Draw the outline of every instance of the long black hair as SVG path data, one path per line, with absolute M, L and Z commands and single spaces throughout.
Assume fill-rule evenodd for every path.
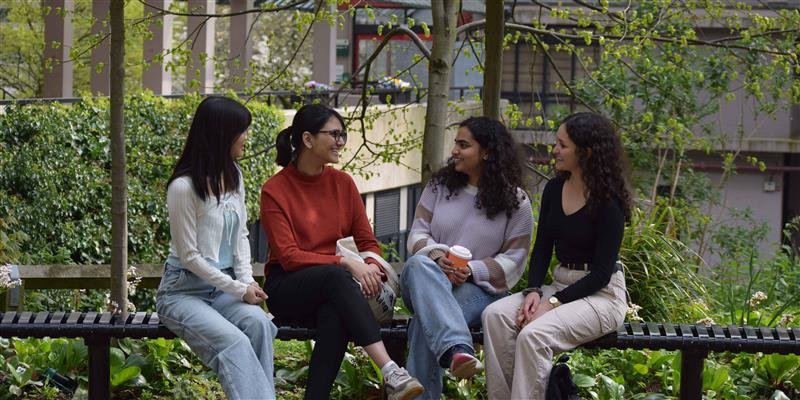
M 472 117 L 461 122 L 459 126 L 467 128 L 473 137 L 487 153 L 481 172 L 475 206 L 480 209 L 484 209 L 488 218 L 492 218 L 500 212 L 504 212 L 510 218 L 514 210 L 519 208 L 520 200 L 516 189 L 523 186 L 520 162 L 516 144 L 507 129 L 500 121 L 487 117 Z M 456 171 L 451 158 L 448 164 L 433 174 L 430 183 L 435 192 L 437 185 L 444 185 L 448 190 L 448 198 L 467 185 L 469 180 L 466 174 Z
M 587 209 L 592 216 L 599 205 L 612 201 L 618 201 L 627 221 L 631 220 L 632 196 L 627 177 L 629 170 L 621 140 L 610 120 L 600 114 L 589 112 L 579 112 L 566 117 L 562 122 L 570 139 L 576 146 L 576 152 L 588 193 L 587 200 Z M 569 172 L 563 171 L 558 174 L 565 178 L 569 178 Z
M 208 96 L 198 105 L 181 155 L 167 184 L 182 176 L 190 176 L 195 193 L 204 201 L 212 194 L 219 201 L 224 186 L 225 192 L 237 191 L 240 181 L 239 171 L 231 154 L 231 147 L 239 136 L 245 132 L 252 122 L 251 112 L 236 100 L 220 96 Z
M 328 121 L 331 117 L 335 117 L 340 123 L 344 129 L 345 125 L 342 116 L 335 110 L 326 106 L 318 104 L 306 104 L 299 109 L 295 115 L 291 125 L 280 132 L 276 138 L 276 145 L 277 155 L 276 160 L 277 164 L 284 167 L 296 160 L 302 146 L 302 136 L 303 132 L 308 132 L 316 136 L 322 128 Z

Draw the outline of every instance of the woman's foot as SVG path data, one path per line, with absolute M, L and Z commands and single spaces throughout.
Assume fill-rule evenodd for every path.
M 405 368 L 396 367 L 384 375 L 384 386 L 389 400 L 409 400 L 421 395 L 425 390 L 418 380 L 410 376 L 408 372 Z

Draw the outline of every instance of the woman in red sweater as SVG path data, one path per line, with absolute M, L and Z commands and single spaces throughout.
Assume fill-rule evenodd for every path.
M 279 320 L 297 323 L 316 328 L 316 343 L 313 349 L 305 395 L 305 399 L 328 399 L 349 340 L 362 347 L 381 369 L 390 399 L 409 399 L 423 393 L 420 383 L 390 359 L 380 336 L 380 329 L 372 314 L 365 297 L 378 294 L 382 284 L 383 271 L 375 260 L 368 258 L 364 261 L 336 255 L 336 240 L 352 236 L 360 252 L 380 253 L 380 249 L 372 231 L 360 194 L 350 176 L 327 165 L 338 162 L 340 151 L 347 141 L 343 118 L 334 110 L 320 105 L 305 105 L 299 109 L 290 126 L 279 133 L 276 139 L 277 163 L 284 168 L 263 185 L 261 195 L 261 222 L 269 238 L 270 256 L 265 268 L 266 279 L 264 288 L 268 295 L 268 308 Z

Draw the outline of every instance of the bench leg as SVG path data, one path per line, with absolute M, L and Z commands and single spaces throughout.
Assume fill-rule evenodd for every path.
M 88 348 L 89 358 L 89 381 L 88 396 L 90 400 L 102 400 L 110 398 L 110 359 L 109 355 L 110 347 L 110 337 L 94 337 L 92 338 L 83 338 Z
M 693 400 L 702 398 L 702 393 L 704 361 L 708 354 L 708 351 L 702 350 L 684 350 L 681 354 L 681 367 L 680 400 Z

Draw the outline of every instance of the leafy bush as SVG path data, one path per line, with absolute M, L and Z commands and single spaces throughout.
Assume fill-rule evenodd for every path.
M 686 307 L 690 304 L 705 304 L 709 301 L 705 286 L 705 281 L 698 273 L 700 268 L 699 259 L 693 251 L 676 236 L 672 227 L 675 215 L 681 213 L 679 209 L 664 203 L 657 203 L 647 211 L 637 207 L 633 211 L 630 225 L 626 229 L 619 257 L 624 262 L 626 280 L 631 302 L 641 307 L 640 318 L 651 321 L 695 322 L 699 313 L 695 307 Z
M 28 234 L 29 239 L 19 245 L 19 251 L 30 255 L 34 262 L 91 264 L 108 263 L 110 256 L 110 208 L 111 198 L 110 171 L 111 167 L 108 117 L 109 109 L 108 98 L 86 98 L 75 104 L 50 103 L 8 106 L 0 116 L 0 220 L 12 214 L 18 219 L 14 230 Z M 135 94 L 126 98 L 125 122 L 128 180 L 129 259 L 132 263 L 157 262 L 165 258 L 169 234 L 165 203 L 165 184 L 181 151 L 192 115 L 202 97 L 192 96 L 171 100 L 149 94 Z M 253 112 L 254 120 L 249 133 L 249 148 L 257 151 L 265 149 L 274 142 L 274 136 L 282 122 L 282 113 L 264 103 L 250 102 L 247 107 Z M 260 185 L 275 171 L 271 154 L 258 151 L 259 155 L 240 162 L 248 191 L 247 202 L 251 217 L 255 219 Z

